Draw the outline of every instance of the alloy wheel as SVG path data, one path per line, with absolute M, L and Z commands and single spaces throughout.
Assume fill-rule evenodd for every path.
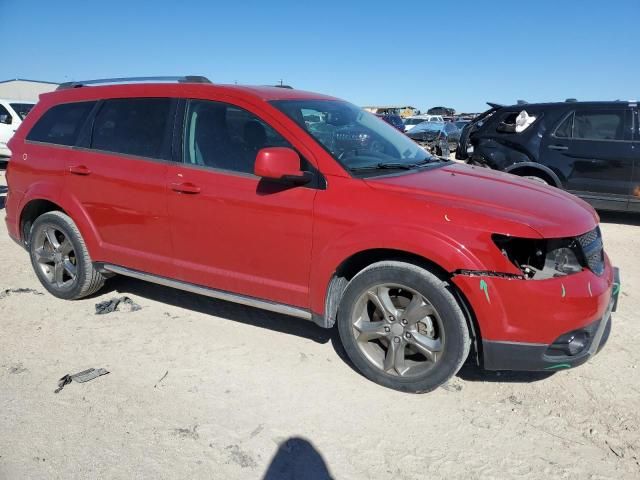
M 433 368 L 443 355 L 445 344 L 445 337 L 441 319 L 434 306 L 420 293 L 405 286 L 394 284 L 380 284 L 368 289 L 359 297 L 352 314 L 352 327 L 354 338 L 359 349 L 369 362 L 387 374 L 395 376 L 406 377 L 421 375 Z
M 67 289 L 72 288 L 76 281 L 77 277 L 77 260 L 73 246 L 66 234 L 57 227 L 51 224 L 47 224 L 40 229 L 33 241 L 33 252 L 37 265 L 45 280 L 51 285 L 59 289 Z

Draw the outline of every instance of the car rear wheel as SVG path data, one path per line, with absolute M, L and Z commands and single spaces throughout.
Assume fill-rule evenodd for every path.
M 470 345 L 469 333 L 465 318 L 456 300 L 443 281 L 427 270 L 407 263 L 392 261 L 386 261 L 371 265 L 354 277 L 345 290 L 338 314 L 338 326 L 341 340 L 348 355 L 354 364 L 366 377 L 379 384 L 401 391 L 416 393 L 428 392 L 447 382 L 460 368 L 468 356 Z
M 102 287 L 105 279 L 94 267 L 83 239 L 76 225 L 66 214 L 56 211 L 43 214 L 36 219 L 31 230 L 29 241 L 29 249 L 32 265 L 37 276 L 44 287 L 54 296 L 64 299 L 78 299 L 94 293 Z

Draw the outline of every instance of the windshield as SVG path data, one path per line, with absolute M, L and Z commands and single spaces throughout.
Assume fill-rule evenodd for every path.
M 34 104 L 26 103 L 11 103 L 10 105 L 15 112 L 20 116 L 21 120 L 24 120 L 27 115 L 34 106 Z
M 435 160 L 422 147 L 376 116 L 346 102 L 335 100 L 280 100 L 271 102 L 277 108 L 307 131 L 339 162 L 346 168 L 353 171 L 369 168 L 394 168 L 403 169 Z

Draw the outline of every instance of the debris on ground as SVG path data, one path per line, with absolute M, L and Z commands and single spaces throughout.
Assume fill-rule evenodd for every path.
M 115 311 L 119 311 L 130 312 L 141 310 L 142 307 L 126 296 L 118 297 L 95 304 L 96 314 L 99 315 L 111 313 Z
M 38 292 L 37 290 L 29 288 L 10 288 L 4 290 L 0 292 L 0 299 L 2 299 L 9 296 L 13 294 L 21 294 L 28 293 L 36 295 L 45 295 L 41 292 Z
M 157 382 L 154 386 L 154 388 L 158 388 L 156 387 L 168 376 L 168 372 L 167 370 L 164 374 Z
M 59 379 L 58 383 L 58 387 L 53 393 L 59 393 L 65 386 L 73 381 L 80 383 L 84 383 L 103 375 L 109 374 L 110 372 L 103 368 L 91 368 L 75 374 L 69 374 L 65 375 Z

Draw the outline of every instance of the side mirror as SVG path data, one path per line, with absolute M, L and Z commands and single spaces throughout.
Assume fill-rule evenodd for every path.
M 268 179 L 284 181 L 300 185 L 308 183 L 312 180 L 313 175 L 309 172 L 305 172 L 300 169 L 301 160 L 298 154 L 293 149 L 284 147 L 269 147 L 259 150 L 255 161 L 254 172 L 256 176 Z
M 10 124 L 12 123 L 12 119 L 11 115 L 7 114 L 4 114 L 0 115 L 0 124 Z

